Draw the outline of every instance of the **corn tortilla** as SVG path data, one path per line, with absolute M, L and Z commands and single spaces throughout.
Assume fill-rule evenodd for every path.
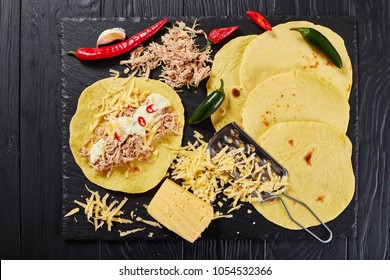
M 166 174 L 174 155 L 171 148 L 176 148 L 181 146 L 184 124 L 184 108 L 180 98 L 176 92 L 168 86 L 161 82 L 152 79 L 134 78 L 109 78 L 98 81 L 87 88 L 83 91 L 79 99 L 76 112 L 71 121 L 70 126 L 70 137 L 69 141 L 71 150 L 76 162 L 80 167 L 87 178 L 92 182 L 104 188 L 127 193 L 142 193 L 147 191 L 156 186 Z M 110 93 L 110 97 L 105 100 L 110 103 L 118 94 L 126 94 L 130 87 L 131 83 L 134 83 L 134 88 L 137 88 L 140 94 L 150 93 L 154 92 L 160 94 L 171 102 L 172 113 L 176 116 L 179 126 L 179 135 L 173 134 L 159 140 L 152 145 L 157 153 L 151 153 L 150 162 L 136 162 L 132 172 L 129 172 L 127 179 L 125 176 L 125 168 L 119 167 L 113 169 L 108 179 L 106 173 L 94 170 L 89 164 L 88 159 L 81 156 L 79 150 L 83 145 L 92 135 L 90 125 L 96 120 L 94 116 L 98 113 L 96 104 L 101 103 L 102 98 Z
M 274 27 L 271 32 L 266 32 L 262 34 L 249 43 L 243 55 L 239 74 L 240 83 L 244 86 L 244 92 L 250 92 L 261 82 L 277 74 L 297 70 L 314 72 L 335 85 L 345 96 L 347 100 L 350 94 L 352 82 L 352 67 L 350 59 L 343 40 L 337 33 L 326 27 L 305 21 L 291 21 Z M 324 55 L 303 39 L 299 32 L 289 30 L 297 27 L 310 27 L 315 29 L 324 35 L 329 40 L 339 53 L 343 63 L 343 68 L 340 69 L 333 65 Z
M 331 221 L 344 211 L 352 199 L 355 189 L 355 180 L 351 161 L 352 151 L 352 144 L 345 135 L 329 125 L 317 122 L 287 122 L 277 124 L 266 131 L 259 139 L 258 143 L 289 171 L 289 184 L 285 192 L 290 195 L 304 202 L 325 222 Z M 254 202 L 254 207 L 268 220 L 282 227 L 294 230 L 301 229 L 289 217 L 280 201 L 277 199 L 264 203 Z M 317 219 L 303 206 L 285 197 L 286 203 L 293 217 L 305 226 L 309 227 L 319 225 Z
M 242 125 L 245 131 L 251 135 L 254 139 L 258 139 L 267 129 L 280 122 L 301 121 L 314 121 L 323 122 L 333 126 L 343 133 L 346 133 L 349 120 L 349 104 L 344 95 L 336 86 L 314 73 L 305 72 L 291 71 L 292 72 L 283 73 L 276 75 L 260 83 L 249 95 L 242 109 Z
M 213 64 L 210 77 L 207 83 L 207 93 L 210 94 L 220 87 L 220 81 L 222 78 L 224 82 L 225 98 L 223 103 L 211 117 L 211 120 L 216 130 L 220 129 L 230 122 L 235 121 L 238 123 L 240 119 L 241 109 L 246 100 L 247 95 L 245 93 L 239 79 L 239 68 L 240 70 L 242 56 L 248 44 L 259 35 L 249 35 L 247 36 L 240 36 L 230 41 L 221 48 L 221 50 L 216 53 Z

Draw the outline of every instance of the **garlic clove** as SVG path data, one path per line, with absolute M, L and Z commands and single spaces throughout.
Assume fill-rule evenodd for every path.
M 116 40 L 123 40 L 126 38 L 126 34 L 124 29 L 120 28 L 111 28 L 113 29 L 108 29 L 103 31 L 99 36 L 97 42 L 97 47 L 100 45 L 108 44 Z

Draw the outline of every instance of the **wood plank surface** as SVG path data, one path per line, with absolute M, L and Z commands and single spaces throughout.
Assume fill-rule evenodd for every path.
M 248 10 L 255 10 L 260 12 L 265 13 L 266 9 L 266 1 L 259 1 L 237 0 L 239 1 L 231 0 L 227 1 L 221 0 L 212 1 L 204 0 L 198 0 L 196 1 L 184 1 L 184 16 L 193 16 L 197 17 L 202 16 L 219 16 L 238 15 L 245 16 L 245 12 Z
M 136 17 L 170 17 L 181 16 L 183 13 L 183 0 L 166 0 L 162 1 L 158 0 L 132 0 L 129 5 L 130 11 L 130 15 Z
M 61 146 L 61 83 L 60 24 L 60 18 L 71 16 L 100 16 L 100 1 L 50 1 L 50 2 L 34 0 L 35 1 L 22 1 L 21 54 L 21 128 L 21 206 L 22 228 L 21 236 L 23 259 L 32 259 L 100 258 L 99 243 L 79 243 L 75 251 L 70 244 L 61 238 L 61 191 L 62 187 Z
M 212 0 L 187 1 L 181 0 L 119 0 L 47 1 L 29 0 L 13 1 L 0 0 L 0 32 L 7 34 L 0 43 L 0 145 L 0 184 L 2 192 L 0 246 L 1 258 L 49 259 L 257 259 L 390 259 L 390 195 L 389 191 L 390 175 L 389 115 L 390 69 L 390 3 L 386 0 L 263 0 Z M 247 241 L 202 241 L 191 245 L 181 240 L 170 242 L 122 242 L 116 243 L 100 242 L 65 242 L 61 236 L 61 140 L 60 19 L 64 17 L 131 17 L 242 15 L 249 9 L 257 10 L 267 15 L 323 15 L 356 16 L 358 24 L 359 66 L 360 128 L 359 197 L 357 237 L 349 239 L 336 239 L 329 244 L 323 245 L 309 240 Z
M 145 241 L 111 242 L 102 242 L 102 259 L 143 259 L 168 260 L 183 259 L 183 240 L 178 240 L 176 241 Z
M 358 218 L 358 237 L 349 241 L 349 259 L 390 259 L 390 162 L 390 120 L 389 116 L 390 98 L 389 94 L 390 90 L 390 20 L 389 15 L 390 5 L 389 1 L 366 1 L 364 5 L 358 5 L 359 25 L 359 71 L 361 84 L 359 93 L 360 105 L 359 127 L 362 132 L 360 141 L 359 162 L 360 178 Z
M 0 34 L 7 34 L 0 41 L 0 148 L 0 186 L 1 190 L 0 201 L 0 219 L 1 223 L 0 234 L 0 253 L 1 259 L 21 259 L 20 231 L 20 202 L 19 165 L 19 90 L 20 83 L 19 60 L 20 26 L 20 3 L 17 1 L 0 0 Z

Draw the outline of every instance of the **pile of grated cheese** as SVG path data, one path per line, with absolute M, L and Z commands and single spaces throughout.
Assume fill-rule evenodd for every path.
M 195 132 L 194 136 L 197 140 L 193 143 L 188 142 L 187 146 L 177 150 L 177 156 L 171 167 L 173 170 L 171 174 L 172 178 L 176 180 L 183 180 L 182 187 L 193 192 L 199 198 L 211 204 L 215 200 L 217 195 L 223 191 L 223 187 L 228 183 L 232 181 L 232 178 L 223 170 L 217 168 L 216 164 L 212 161 L 211 156 L 207 148 L 207 142 L 202 140 L 203 136 L 199 133 Z
M 90 190 L 87 186 L 84 187 L 91 193 L 90 197 L 85 199 L 85 203 L 75 200 L 74 203 L 75 203 L 84 209 L 84 212 L 87 217 L 88 222 L 94 225 L 96 231 L 100 228 L 102 228 L 106 223 L 108 231 L 111 231 L 114 222 L 126 224 L 130 224 L 134 222 L 131 221 L 120 216 L 124 214 L 122 208 L 129 199 L 125 197 L 121 202 L 115 200 L 108 204 L 109 194 L 106 194 L 102 197 L 100 196 L 98 191 L 94 191 Z M 64 216 L 67 217 L 73 215 L 79 212 L 79 208 L 74 208 L 68 213 Z
M 116 200 L 109 202 L 109 195 L 107 192 L 102 198 L 98 191 L 92 191 L 85 185 L 86 188 L 91 195 L 85 199 L 85 203 L 75 200 L 74 203 L 78 205 L 84 209 L 84 214 L 86 215 L 88 222 L 94 225 L 95 231 L 99 230 L 101 228 L 106 224 L 107 226 L 107 230 L 111 232 L 114 223 L 129 224 L 133 224 L 132 218 L 138 222 L 154 227 L 163 228 L 158 222 L 144 219 L 139 216 L 135 217 L 134 210 L 130 213 L 131 219 L 126 219 L 122 215 L 125 213 L 121 210 L 128 200 L 127 196 L 120 202 Z M 119 231 L 119 235 L 123 237 L 146 229 L 144 227 L 140 228 L 136 228 L 125 231 Z M 69 217 L 74 215 L 80 211 L 80 207 L 76 207 L 68 212 L 64 217 Z
M 172 165 L 172 178 L 183 181 L 182 185 L 185 189 L 190 190 L 198 197 L 207 202 L 212 203 L 216 198 L 217 194 L 222 193 L 228 198 L 232 199 L 231 207 L 238 209 L 237 203 L 241 202 L 252 202 L 253 199 L 252 192 L 257 192 L 259 195 L 262 191 L 271 192 L 276 195 L 279 187 L 287 185 L 287 178 L 279 176 L 273 172 L 269 163 L 263 166 L 259 166 L 255 163 L 255 155 L 254 153 L 249 156 L 245 154 L 244 148 L 237 148 L 229 150 L 227 146 L 220 151 L 212 159 L 206 142 L 202 140 L 203 136 L 199 133 L 195 132 L 194 136 L 197 140 L 193 143 L 189 143 L 184 147 L 177 151 L 177 156 Z M 271 179 L 265 182 L 261 181 L 261 175 L 254 179 L 252 175 L 261 173 L 266 171 Z M 229 174 L 240 174 L 239 178 L 234 178 Z

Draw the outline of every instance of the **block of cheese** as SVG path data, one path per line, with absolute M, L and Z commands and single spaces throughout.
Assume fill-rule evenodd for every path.
M 170 230 L 174 232 L 189 242 L 193 243 L 209 225 L 214 216 L 213 207 L 206 202 L 200 199 L 190 192 L 184 189 L 169 179 L 166 179 L 151 201 L 147 208 L 148 213 L 156 220 Z

